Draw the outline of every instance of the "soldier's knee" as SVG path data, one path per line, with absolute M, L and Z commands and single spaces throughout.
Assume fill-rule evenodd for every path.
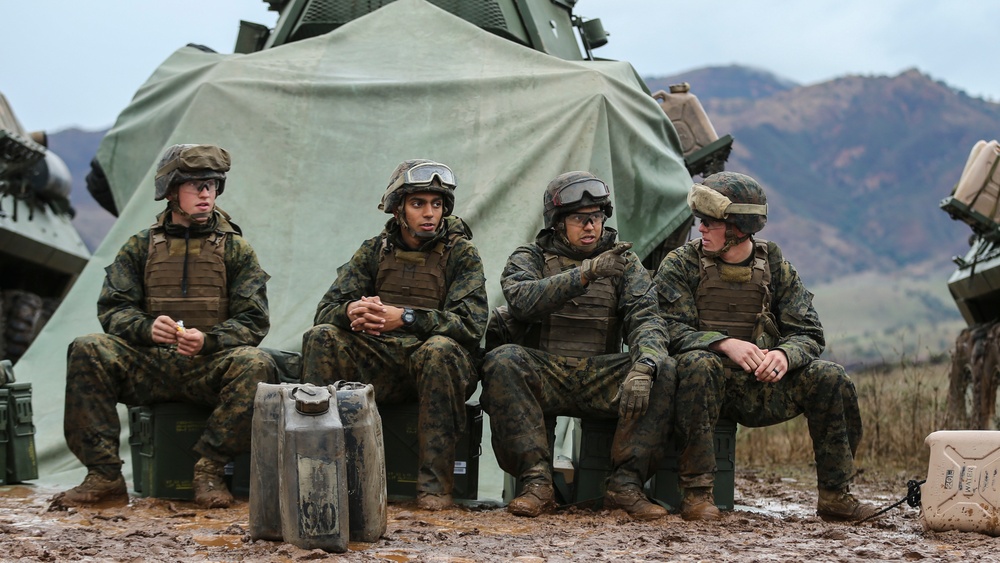
M 338 344 L 341 339 L 340 334 L 344 330 L 330 324 L 322 324 L 312 327 L 303 334 L 303 352 L 310 348 L 315 348 L 321 350 L 327 350 L 338 347 Z
M 715 353 L 708 351 L 695 350 L 697 351 L 685 352 L 675 357 L 677 364 L 678 377 L 683 380 L 689 380 L 706 381 L 722 374 L 723 366 L 721 358 Z
M 524 347 L 514 344 L 505 344 L 494 349 L 487 353 L 484 359 L 483 366 L 483 374 L 484 384 L 487 377 L 497 379 L 511 376 L 517 373 L 518 369 L 511 369 L 517 365 L 522 364 L 526 354 Z
M 825 385 L 836 386 L 848 385 L 853 388 L 853 383 L 842 366 L 833 362 L 822 360 L 814 360 L 808 367 L 810 378 L 822 381 Z
M 419 365 L 429 362 L 437 364 L 441 362 L 456 363 L 461 366 L 463 363 L 467 363 L 468 355 L 467 351 L 456 341 L 450 337 L 439 335 L 434 335 L 428 339 L 413 352 L 413 362 Z
M 271 383 L 277 382 L 277 367 L 271 355 L 265 351 L 255 347 L 245 346 L 232 349 L 232 359 L 233 363 L 242 367 L 245 375 L 258 382 Z

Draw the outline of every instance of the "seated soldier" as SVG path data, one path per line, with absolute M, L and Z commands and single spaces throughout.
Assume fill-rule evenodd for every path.
M 766 223 L 767 209 L 765 192 L 752 177 L 722 171 L 693 186 L 687 202 L 698 219 L 701 237 L 669 253 L 661 263 L 654 279 L 670 334 L 671 351 L 676 356 L 680 381 L 676 399 L 688 412 L 677 420 L 677 431 L 686 445 L 679 461 L 679 483 L 684 490 L 681 514 L 686 520 L 713 520 L 722 517 L 714 502 L 714 427 L 719 416 L 749 427 L 769 426 L 805 414 L 813 444 L 819 490 L 817 513 L 825 519 L 858 521 L 874 515 L 876 508 L 858 501 L 848 490 L 854 473 L 854 456 L 863 432 L 855 386 L 840 365 L 818 359 L 824 345 L 824 335 L 810 293 L 775 243 L 753 238 Z
M 374 384 L 377 404 L 418 402 L 418 445 L 417 504 L 424 510 L 438 510 L 452 506 L 456 441 L 466 426 L 465 401 L 472 395 L 478 382 L 474 361 L 488 316 L 484 271 L 478 251 L 471 241 L 472 232 L 460 218 L 451 215 L 455 200 L 456 179 L 450 168 L 437 162 L 419 159 L 403 161 L 393 172 L 378 209 L 392 215 L 380 235 L 365 241 L 349 262 L 338 268 L 337 277 L 317 307 L 315 326 L 303 335 L 303 382 L 323 385 L 345 380 Z
M 234 501 L 223 480 L 225 464 L 250 448 L 252 408 L 258 382 L 276 382 L 275 366 L 269 355 L 255 347 L 270 330 L 266 284 L 269 278 L 237 225 L 214 202 L 225 190 L 230 153 L 213 145 L 186 145 L 172 145 L 161 158 L 155 180 L 155 201 L 167 199 L 167 206 L 151 227 L 136 234 L 123 245 L 107 272 L 96 309 L 105 333 L 75 338 L 68 351 L 64 428 L 67 446 L 89 470 L 83 484 L 53 497 L 53 508 L 129 502 L 119 455 L 120 424 L 116 404 L 139 405 L 178 401 L 214 408 L 194 449 L 200 456 L 194 467 L 194 501 L 206 508 L 227 507 Z
M 641 488 L 654 472 L 669 429 L 674 390 L 676 386 L 674 362 L 667 354 L 666 327 L 658 313 L 650 277 L 636 255 L 627 251 L 631 243 L 616 243 L 617 232 L 603 223 L 613 212 L 609 187 L 589 172 L 569 172 L 556 177 L 543 193 L 544 227 L 533 243 L 516 248 L 502 272 L 501 285 L 513 323 L 529 326 L 506 331 L 527 334 L 521 344 L 505 344 L 488 352 L 484 363 L 482 405 L 490 417 L 493 447 L 501 467 L 522 482 L 524 491 L 507 506 L 514 515 L 532 517 L 555 509 L 551 458 L 545 420 L 559 416 L 618 419 L 611 452 L 613 469 L 607 483 L 604 507 L 623 509 L 635 519 L 648 520 L 664 517 L 668 511 L 647 499 Z M 622 352 L 623 336 L 630 352 Z

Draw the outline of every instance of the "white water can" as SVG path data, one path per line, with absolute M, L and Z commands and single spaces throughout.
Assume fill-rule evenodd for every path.
M 956 530 L 981 532 L 993 536 L 1000 535 L 1000 438 L 1000 431 L 936 431 L 927 436 L 925 442 L 931 449 L 927 479 L 921 488 L 921 508 L 923 521 L 928 529 L 936 531 Z

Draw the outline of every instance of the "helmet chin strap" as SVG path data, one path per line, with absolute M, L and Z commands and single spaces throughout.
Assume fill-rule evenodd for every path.
M 193 223 L 202 224 L 208 221 L 214 211 L 214 206 L 212 211 L 204 213 L 199 213 L 191 214 L 185 211 L 178 205 L 176 201 L 170 201 L 170 208 L 172 212 L 175 212 L 188 219 Z
M 730 249 L 749 239 L 752 235 L 744 235 L 741 237 L 736 237 L 733 232 L 733 228 L 731 224 L 727 222 L 726 227 L 725 243 L 718 251 L 709 251 L 704 249 L 704 245 L 702 248 L 704 255 L 710 258 L 717 258 L 724 254 Z
M 397 223 L 413 237 L 420 240 L 429 240 L 434 238 L 438 233 L 444 224 L 443 217 L 436 230 L 431 232 L 414 230 L 408 223 L 403 215 L 397 209 L 395 216 Z

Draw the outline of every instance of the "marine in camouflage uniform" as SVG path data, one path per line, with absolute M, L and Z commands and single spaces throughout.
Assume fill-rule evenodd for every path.
M 379 235 L 364 242 L 349 262 L 337 269 L 337 277 L 318 305 L 313 327 L 303 336 L 303 381 L 323 385 L 346 379 L 373 384 L 380 409 L 391 404 L 418 402 L 418 452 L 417 503 L 423 509 L 438 510 L 452 505 L 456 442 L 466 427 L 466 403 L 478 383 L 474 362 L 488 317 L 485 279 L 480 255 L 471 241 L 472 232 L 460 218 L 451 215 L 454 205 L 455 176 L 447 166 L 421 158 L 402 162 L 393 173 L 379 209 L 393 215 Z
M 193 485 L 196 503 L 212 508 L 228 506 L 233 500 L 223 481 L 225 463 L 249 449 L 253 401 L 257 383 L 276 381 L 275 365 L 267 354 L 255 347 L 268 332 L 267 274 L 259 265 L 254 251 L 225 213 L 215 207 L 215 196 L 223 192 L 231 158 L 225 150 L 211 145 L 174 145 L 162 156 L 155 182 L 156 200 L 168 199 L 168 205 L 151 227 L 129 238 L 108 268 L 98 302 L 98 316 L 105 332 L 76 338 L 68 348 L 64 433 L 69 448 L 89 470 L 84 483 L 53 498 L 53 507 L 122 503 L 128 500 L 119 454 L 120 426 L 116 403 L 132 406 L 178 401 L 212 408 L 205 430 L 193 449 L 201 456 L 195 466 Z
M 679 465 L 679 484 L 684 490 L 682 517 L 691 520 L 713 520 L 721 516 L 714 502 L 714 426 L 720 417 L 750 427 L 773 425 L 805 414 L 813 443 L 820 496 L 817 513 L 829 519 L 859 520 L 875 514 L 873 506 L 858 502 L 849 491 L 855 453 L 862 436 L 862 425 L 855 386 L 840 365 L 818 359 L 826 342 L 812 299 L 793 266 L 783 259 L 777 244 L 752 238 L 766 222 L 766 196 L 755 180 L 742 174 L 727 172 L 713 174 L 692 188 L 687 202 L 700 221 L 701 237 L 673 251 L 664 258 L 654 278 L 663 314 L 669 327 L 670 350 L 678 362 L 679 385 L 677 396 L 677 432 L 686 443 Z
M 546 421 L 563 416 L 618 420 L 612 447 L 612 472 L 607 481 L 604 507 L 625 509 L 635 519 L 652 520 L 666 515 L 666 510 L 646 499 L 641 486 L 654 473 L 669 427 L 676 381 L 674 361 L 668 357 L 665 322 L 660 317 L 649 275 L 627 243 L 616 243 L 617 231 L 602 224 L 613 212 L 608 185 L 588 172 L 570 172 L 553 179 L 544 193 L 545 227 L 533 243 L 516 248 L 503 270 L 501 284 L 508 306 L 495 311 L 487 334 L 488 349 L 497 340 L 518 340 L 489 350 L 484 363 L 482 404 L 490 416 L 493 447 L 501 468 L 520 479 L 524 491 L 507 506 L 514 515 L 532 517 L 553 510 L 555 503 L 552 481 L 552 458 Z M 623 335 L 630 352 L 622 352 Z M 493 339 L 493 333 L 508 335 Z

